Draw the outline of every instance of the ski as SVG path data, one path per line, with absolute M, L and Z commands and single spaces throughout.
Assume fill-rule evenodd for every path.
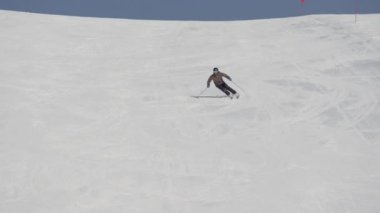
M 212 95 L 206 96 L 201 96 L 203 95 L 199 96 L 192 96 L 190 97 L 197 98 L 225 98 L 230 97 L 225 95 L 221 95 L 211 96 Z

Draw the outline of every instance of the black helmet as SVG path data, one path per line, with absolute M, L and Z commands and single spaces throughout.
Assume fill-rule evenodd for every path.
M 215 71 L 219 71 L 220 70 L 216 67 L 213 68 L 214 73 Z

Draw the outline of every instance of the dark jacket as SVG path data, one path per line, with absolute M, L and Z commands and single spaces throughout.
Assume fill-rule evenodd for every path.
M 224 77 L 230 80 L 231 82 L 231 77 L 224 73 L 220 72 L 219 72 L 215 74 L 212 74 L 209 78 L 207 82 L 207 87 L 211 86 L 210 85 L 210 82 L 213 81 L 215 85 L 216 86 L 220 85 L 224 83 L 223 78 Z

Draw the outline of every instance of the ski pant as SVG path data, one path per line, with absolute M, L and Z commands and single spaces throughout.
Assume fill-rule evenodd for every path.
M 228 96 L 229 96 L 231 91 L 232 94 L 236 94 L 236 91 L 229 86 L 224 82 L 222 84 L 218 85 L 215 86 L 222 91 Z

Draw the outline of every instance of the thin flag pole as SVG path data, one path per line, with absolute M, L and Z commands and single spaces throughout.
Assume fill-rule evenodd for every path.
M 357 15 L 358 17 L 359 7 L 359 0 L 354 0 L 355 2 L 355 23 L 357 23 L 357 17 L 358 19 Z
M 304 15 L 304 6 L 305 0 L 300 0 L 301 5 L 301 9 L 300 13 L 302 13 L 299 15 Z

